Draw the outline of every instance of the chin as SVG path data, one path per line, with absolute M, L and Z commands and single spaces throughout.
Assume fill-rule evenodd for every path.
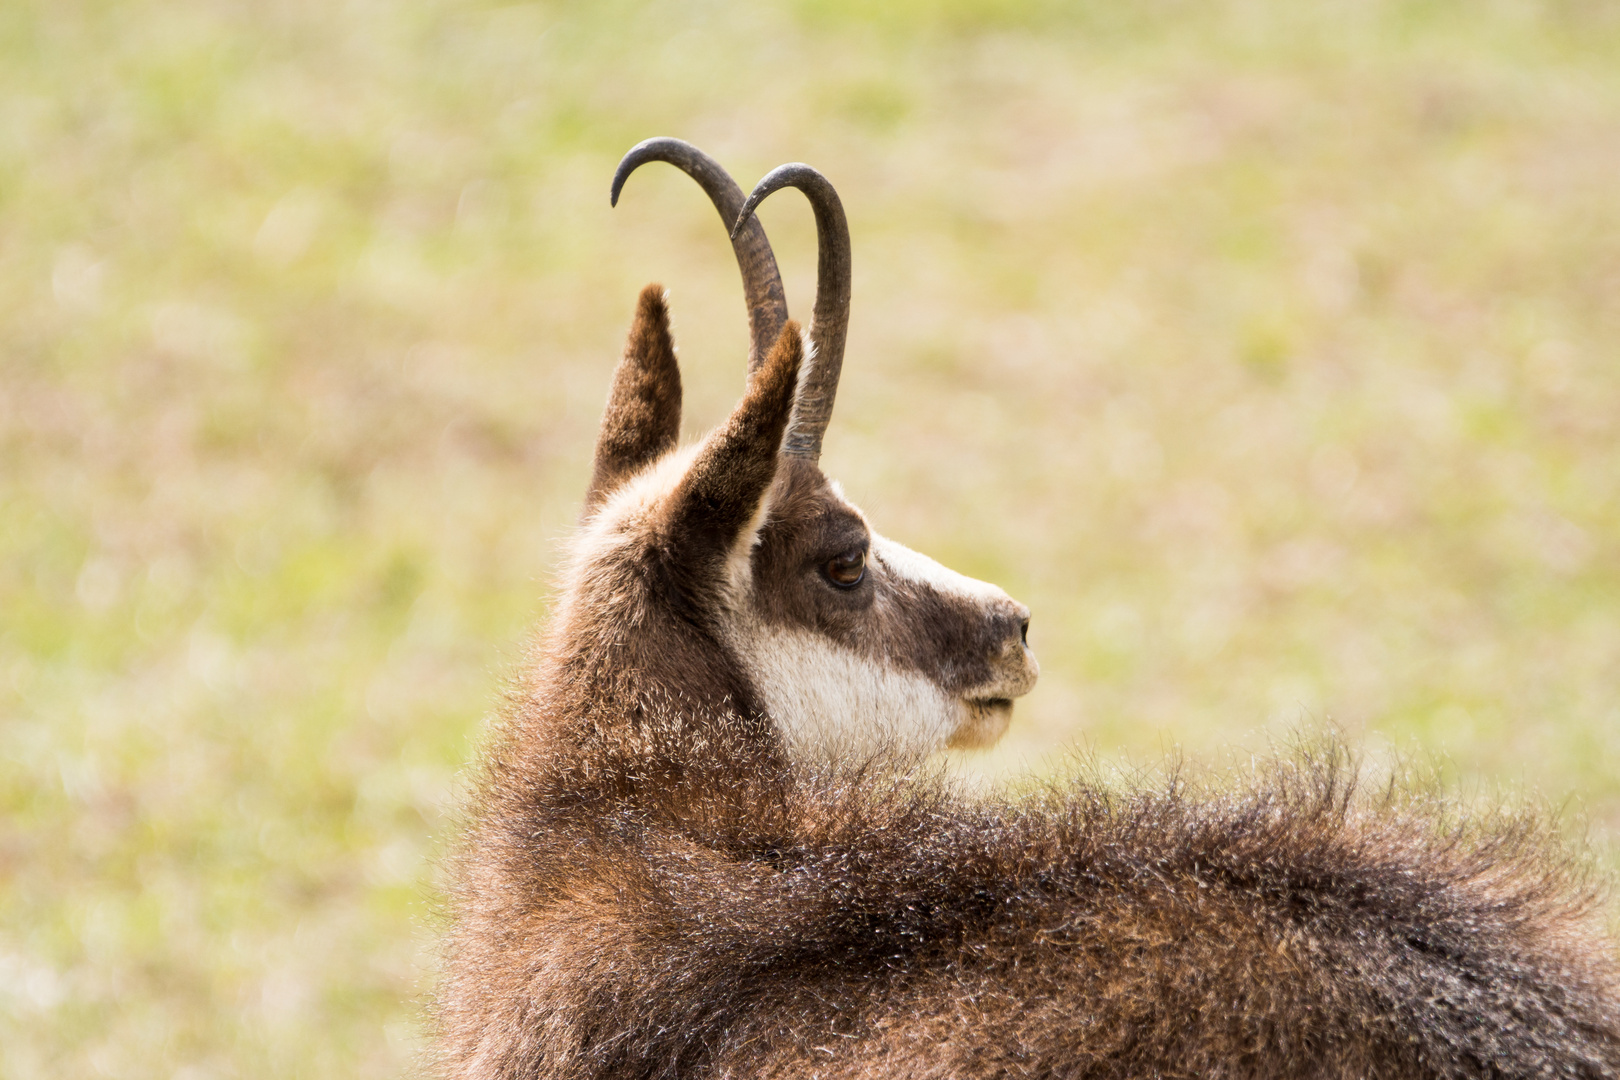
M 990 747 L 1000 740 L 1007 730 L 1012 716 L 1013 702 L 1005 697 L 984 699 L 967 699 L 962 702 L 962 717 L 958 726 L 948 739 L 946 744 L 949 749 L 982 749 Z

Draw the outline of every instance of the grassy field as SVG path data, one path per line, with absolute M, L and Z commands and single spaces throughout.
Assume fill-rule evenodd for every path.
M 0 7 L 0 1077 L 375 1077 L 412 1073 L 437 937 L 433 859 L 446 841 L 457 779 L 546 596 L 551 567 L 578 511 L 598 412 L 638 287 L 653 279 L 671 287 L 693 435 L 722 417 L 740 389 L 746 326 L 724 232 L 694 186 L 664 166 L 639 172 L 610 212 L 607 183 L 619 154 L 646 135 L 681 134 L 716 154 L 746 186 L 781 161 L 812 161 L 840 187 L 852 221 L 856 269 L 849 357 L 824 463 L 885 532 L 1025 599 L 1044 676 L 1000 749 L 967 765 L 993 774 L 1045 767 L 1066 747 L 1152 768 L 1172 749 L 1205 761 L 1334 725 L 1369 757 L 1434 759 L 1457 790 L 1540 792 L 1611 847 L 1620 825 L 1620 10 L 1608 2 L 1033 2 L 855 3 L 539 4 L 15 0 Z M 809 309 L 814 257 L 810 213 L 789 193 L 764 208 L 797 315 Z

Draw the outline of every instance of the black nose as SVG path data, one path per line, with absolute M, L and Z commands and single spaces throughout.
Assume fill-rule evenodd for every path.
M 986 627 L 995 638 L 991 644 L 992 650 L 999 652 L 1009 648 L 1015 635 L 1021 647 L 1027 649 L 1028 645 L 1027 633 L 1030 620 L 1030 610 L 1022 604 L 1014 602 L 997 604 Z

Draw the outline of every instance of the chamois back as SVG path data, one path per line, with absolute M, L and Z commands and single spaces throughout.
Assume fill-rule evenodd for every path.
M 474 867 L 502 848 L 523 864 L 518 880 L 464 875 L 461 972 L 481 981 L 498 971 L 501 989 L 467 1014 L 446 1013 L 453 1075 L 529 1077 L 856 1076 L 931 1077 L 1600 1077 L 1620 1075 L 1620 970 L 1603 926 L 1603 894 L 1582 858 L 1533 813 L 1462 815 L 1439 798 L 1390 787 L 1365 794 L 1342 752 L 1283 760 L 1235 782 L 1130 788 L 1082 777 L 1017 795 L 966 795 L 929 768 L 899 769 L 892 763 L 738 774 L 722 764 L 738 747 L 686 739 L 677 717 L 666 717 L 596 764 L 636 795 L 586 808 L 574 803 L 575 765 L 566 754 L 530 765 L 528 794 L 488 820 L 499 839 L 469 856 Z M 477 1061 L 493 1013 L 510 1025 L 499 1056 Z M 663 763 L 657 792 L 642 783 L 648 749 Z

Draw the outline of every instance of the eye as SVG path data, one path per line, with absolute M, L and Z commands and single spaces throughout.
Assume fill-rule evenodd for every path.
M 831 583 L 842 588 L 853 588 L 863 580 L 866 566 L 866 552 L 862 549 L 857 549 L 832 558 L 822 566 L 822 572 Z

